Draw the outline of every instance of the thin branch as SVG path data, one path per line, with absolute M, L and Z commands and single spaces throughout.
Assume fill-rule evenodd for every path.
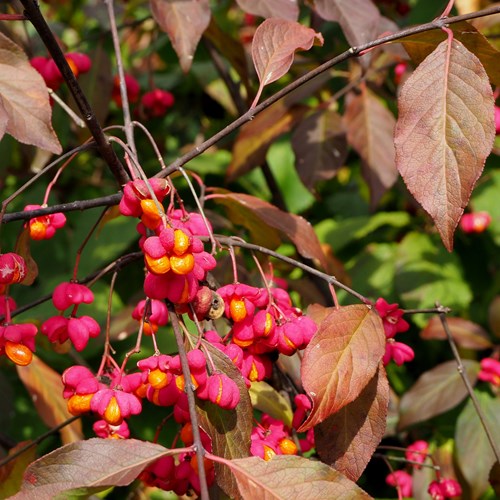
M 443 19 L 441 18 L 428 23 L 406 29 L 390 35 L 384 36 L 356 47 L 352 47 L 346 51 L 307 73 L 262 102 L 254 108 L 250 109 L 219 132 L 181 157 L 177 159 L 164 170 L 158 173 L 157 177 L 165 177 L 194 158 L 198 156 L 241 126 L 250 121 L 259 113 L 301 86 L 340 63 L 357 56 L 369 49 L 416 34 L 437 29 L 441 29 L 447 25 L 459 22 L 500 13 L 500 5 L 475 12 Z
M 500 453 L 499 444 L 496 440 L 486 421 L 484 413 L 481 407 L 471 384 L 466 374 L 465 368 L 463 364 L 455 342 L 453 338 L 447 321 L 446 314 L 442 312 L 438 314 L 445 332 L 453 354 L 457 364 L 457 369 L 462 379 L 474 406 L 478 416 L 497 461 L 500 462 Z M 435 306 L 439 307 L 438 302 Z
M 94 138 L 100 153 L 120 186 L 124 185 L 129 179 L 128 175 L 111 146 L 89 103 L 69 65 L 58 43 L 46 21 L 36 1 L 32 0 L 20 0 L 25 10 L 24 14 L 33 25 L 57 66 L 67 84 L 72 95 L 90 132 Z

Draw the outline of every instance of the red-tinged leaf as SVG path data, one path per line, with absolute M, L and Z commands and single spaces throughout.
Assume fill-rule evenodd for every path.
M 352 481 L 357 481 L 363 472 L 385 433 L 389 399 L 389 386 L 384 367 L 381 364 L 376 374 L 355 400 L 316 426 L 314 430 L 316 450 L 323 462 L 333 467 Z
M 253 168 L 263 164 L 270 146 L 278 137 L 290 131 L 295 124 L 301 120 L 307 110 L 305 106 L 296 105 L 289 108 L 285 100 L 281 100 L 276 103 L 257 115 L 254 119 L 243 126 L 240 131 L 233 146 L 232 157 L 232 161 L 228 168 L 226 175 L 229 182 L 233 181 Z
M 299 14 L 299 8 L 296 0 L 236 0 L 240 8 L 246 12 L 253 15 L 267 18 L 271 17 L 285 19 L 292 21 L 297 21 Z
M 372 40 L 376 38 L 380 19 L 380 14 L 378 10 L 371 0 L 314 0 L 314 7 L 320 16 L 325 20 L 338 22 L 342 29 L 348 42 L 353 46 L 357 46 Z
M 19 500 L 47 498 L 54 498 L 61 493 L 79 488 L 98 489 L 105 489 L 111 486 L 125 486 L 129 484 L 150 464 L 161 457 L 174 454 L 176 450 L 170 450 L 157 444 L 133 439 L 122 440 L 94 438 L 85 441 L 81 441 L 64 446 L 46 455 L 32 463 L 25 472 L 24 479 L 20 493 L 12 497 Z
M 385 336 L 382 321 L 376 312 L 364 305 L 351 305 L 331 310 L 320 325 L 317 332 L 304 352 L 301 373 L 304 388 L 313 401 L 312 411 L 300 430 L 306 430 L 323 421 L 356 399 L 374 377 L 385 350 Z
M 56 154 L 61 153 L 62 148 L 51 124 L 52 111 L 47 88 L 40 74 L 32 67 L 22 49 L 0 32 L 0 140 L 5 132 L 11 135 L 19 142 L 36 146 Z
M 451 409 L 460 403 L 468 394 L 466 387 L 458 371 L 456 361 L 448 361 L 422 374 L 415 384 L 402 396 L 400 403 L 400 417 L 398 428 L 402 429 L 419 422 L 425 421 Z M 463 360 L 466 375 L 473 386 L 476 382 L 480 367 L 479 362 L 468 360 Z
M 471 498 L 479 498 L 489 488 L 489 473 L 496 460 L 495 455 L 492 448 L 477 412 L 471 400 L 469 400 L 458 418 L 455 430 L 455 445 L 456 455 L 461 471 L 471 490 Z M 493 439 L 496 444 L 500 443 L 500 400 L 484 392 L 474 391 L 481 407 L 484 418 L 484 422 L 492 434 Z
M 312 189 L 318 181 L 329 180 L 335 176 L 339 168 L 343 165 L 347 155 L 347 144 L 344 129 L 340 115 L 332 110 L 327 109 L 318 111 L 301 121 L 294 131 L 292 138 L 292 145 L 295 156 L 295 167 L 302 181 L 306 187 Z
M 448 318 L 447 320 L 450 331 L 453 338 L 458 345 L 464 348 L 469 349 L 479 350 L 491 348 L 492 344 L 486 331 L 479 325 L 470 321 L 460 318 Z M 429 321 L 425 329 L 420 332 L 420 337 L 425 340 L 437 339 L 440 340 L 447 340 L 446 334 L 439 318 L 434 315 Z
M 331 309 L 327 307 L 320 304 L 310 304 L 307 308 L 306 314 L 318 325 L 320 325 L 328 314 L 331 312 Z
M 493 47 L 488 41 L 486 37 L 479 32 L 474 26 L 464 21 L 459 23 L 454 23 L 448 27 L 452 29 L 455 39 L 459 41 L 480 60 L 489 77 L 490 81 L 495 85 L 500 85 L 500 66 L 498 63 L 500 56 L 500 52 Z M 441 30 L 432 30 L 407 37 L 402 40 L 404 47 L 416 65 L 420 64 L 439 44 L 447 38 L 445 32 Z
M 67 408 L 66 400 L 62 397 L 63 389 L 63 385 L 60 374 L 58 373 L 34 355 L 31 363 L 24 367 L 17 367 L 17 371 L 19 376 L 29 393 L 40 417 L 48 427 L 54 427 L 62 423 L 72 417 Z M 77 420 L 65 426 L 60 430 L 61 440 L 65 444 L 81 440 L 83 437 L 81 421 Z
M 276 419 L 281 421 L 290 428 L 292 424 L 293 414 L 289 401 L 278 392 L 274 387 L 263 381 L 252 382 L 249 392 L 253 408 L 267 414 Z
M 269 461 L 265 461 L 258 457 L 234 460 L 228 464 L 236 478 L 240 492 L 243 498 L 264 500 L 303 499 L 325 500 L 370 499 L 369 495 L 339 472 L 320 462 L 296 456 L 284 456 L 276 455 Z
M 33 258 L 30 251 L 31 241 L 30 233 L 28 228 L 24 228 L 21 233 L 16 243 L 15 251 L 24 258 L 26 265 L 27 270 L 26 275 L 21 284 L 27 286 L 31 286 L 35 280 L 39 273 L 38 266 L 36 262 Z
M 209 25 L 211 16 L 210 6 L 208 0 L 150 0 L 151 9 L 153 16 L 162 30 L 166 32 L 179 59 L 180 65 L 183 71 L 187 73 L 191 67 L 195 51 L 202 35 Z
M 473 188 L 483 169 L 485 160 L 491 150 L 495 134 L 493 115 L 493 97 L 488 77 L 478 58 L 457 41 L 444 41 L 435 49 L 411 75 L 403 86 L 398 100 L 399 116 L 395 132 L 396 164 L 410 192 L 433 219 L 446 248 L 451 251 L 453 247 L 453 234 L 467 204 Z
M 208 342 L 203 342 L 203 347 L 207 349 L 217 369 L 231 378 L 238 386 L 240 393 L 240 402 L 234 410 L 223 409 L 209 401 L 198 400 L 197 405 L 200 425 L 208 433 L 212 440 L 212 448 L 215 455 L 228 459 L 243 458 L 248 457 L 250 453 L 250 438 L 253 425 L 253 411 L 249 394 L 244 379 L 239 371 L 227 356 Z M 237 496 L 238 490 L 234 477 L 225 465 L 215 462 L 216 482 L 225 491 L 227 495 L 233 498 Z
M 36 458 L 36 446 L 32 446 L 6 464 L 0 467 L 0 499 L 8 498 L 18 492 L 21 486 L 24 472 L 27 467 Z M 19 443 L 13 448 L 9 450 L 8 457 L 18 452 L 30 442 L 23 441 Z
M 384 193 L 393 186 L 397 179 L 398 173 L 395 165 L 394 132 L 396 121 L 393 115 L 363 83 L 360 95 L 350 94 L 348 98 L 344 118 L 344 123 L 347 130 L 347 139 L 360 156 L 362 160 L 362 174 L 369 186 L 371 194 L 371 207 L 375 207 Z
M 266 20 L 257 28 L 252 43 L 252 59 L 259 78 L 260 84 L 253 106 L 258 102 L 263 87 L 277 80 L 287 73 L 294 59 L 294 53 L 298 50 L 309 50 L 315 42 L 323 46 L 323 38 L 321 34 L 296 22 L 282 19 L 271 18 Z
M 318 239 L 311 224 L 305 219 L 299 216 L 282 211 L 270 203 L 253 196 L 241 193 L 217 194 L 214 200 L 231 208 L 233 215 L 238 215 L 238 222 L 248 228 L 256 244 L 262 244 L 268 248 L 272 247 L 274 243 L 261 236 L 263 231 L 263 224 L 278 231 L 289 239 L 296 247 L 299 254 L 306 258 L 317 260 L 321 266 L 325 268 L 325 257 Z

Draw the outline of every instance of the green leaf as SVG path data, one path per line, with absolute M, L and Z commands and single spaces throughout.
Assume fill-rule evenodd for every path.
M 500 246 L 500 205 L 498 201 L 500 190 L 500 171 L 493 170 L 486 175 L 476 189 L 473 194 L 470 204 L 474 211 L 486 211 L 491 215 L 492 219 L 487 231 L 492 233 L 493 238 L 496 244 Z
M 293 417 L 293 413 L 289 403 L 279 392 L 266 382 L 262 381 L 252 383 L 249 391 L 253 407 L 267 414 L 276 419 L 283 421 L 284 424 L 291 427 Z

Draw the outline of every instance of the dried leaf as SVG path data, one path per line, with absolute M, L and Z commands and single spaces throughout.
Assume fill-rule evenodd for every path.
M 111 486 L 125 486 L 131 483 L 149 464 L 162 457 L 175 454 L 175 450 L 170 450 L 160 445 L 134 439 L 120 440 L 93 438 L 64 446 L 48 454 L 34 462 L 29 466 L 25 473 L 21 491 L 11 498 L 21 500 L 37 500 L 41 498 L 55 498 L 58 494 L 79 488 L 85 488 L 106 489 Z
M 492 347 L 492 343 L 489 339 L 487 332 L 479 325 L 470 321 L 460 318 L 447 318 L 448 325 L 452 336 L 456 343 L 463 348 L 479 350 L 486 349 Z M 434 316 L 429 321 L 425 329 L 420 332 L 420 337 L 425 340 L 437 339 L 440 340 L 448 340 L 439 317 Z
M 427 420 L 456 406 L 467 396 L 468 392 L 458 371 L 456 361 L 448 361 L 422 374 L 415 384 L 402 396 L 400 403 L 400 417 L 398 428 L 402 429 L 419 422 Z M 473 386 L 476 382 L 480 367 L 479 362 L 468 360 L 463 360 L 464 372 Z
M 294 243 L 300 255 L 306 258 L 317 260 L 321 266 L 325 268 L 325 257 L 318 239 L 310 223 L 302 217 L 282 211 L 271 204 L 256 197 L 241 193 L 217 194 L 213 201 L 219 202 L 231 208 L 233 215 L 239 214 L 238 222 L 242 224 L 249 229 L 257 244 L 262 244 L 271 249 L 276 242 L 268 241 L 266 237 L 262 238 L 263 226 L 267 226 L 278 231 Z
M 316 449 L 322 461 L 333 467 L 353 481 L 357 481 L 367 465 L 385 433 L 389 399 L 389 386 L 384 367 L 380 365 L 378 372 L 355 400 L 319 424 L 315 428 L 315 441 Z
M 453 247 L 453 235 L 473 188 L 483 169 L 485 160 L 492 148 L 495 132 L 493 117 L 493 98 L 489 80 L 478 58 L 457 41 L 442 42 L 432 54 L 428 56 L 403 85 L 399 98 L 399 117 L 395 132 L 396 164 L 409 190 L 415 198 L 432 217 L 447 249 L 451 251 Z
M 266 382 L 261 381 L 259 382 L 252 382 L 249 391 L 253 407 L 258 410 L 269 415 L 275 419 L 283 421 L 284 424 L 291 427 L 293 417 L 293 413 L 289 403 L 279 392 Z
M 0 467 L 0 498 L 4 499 L 8 498 L 18 492 L 21 486 L 24 472 L 27 467 L 36 458 L 36 446 L 32 446 L 6 464 Z M 24 441 L 19 443 L 13 448 L 9 450 L 8 456 L 15 454 L 30 442 Z
M 296 0 L 236 0 L 241 9 L 250 14 L 266 18 L 271 18 L 269 17 L 285 19 L 292 21 L 297 21 L 299 14 L 299 8 Z
M 0 32 L 0 140 L 6 131 L 21 143 L 33 145 L 56 154 L 62 153 L 62 148 L 51 124 L 52 111 L 49 100 L 48 90 L 41 75 L 32 67 L 22 49 Z
M 302 364 L 302 380 L 304 388 L 313 401 L 312 411 L 300 430 L 306 430 L 321 422 L 355 400 L 374 377 L 385 350 L 385 336 L 382 322 L 378 314 L 365 305 L 350 305 L 331 310 L 320 325 L 318 330 L 304 352 Z
M 493 85 L 500 85 L 500 66 L 498 62 L 500 56 L 500 52 L 491 45 L 485 36 L 480 33 L 473 25 L 464 21 L 459 23 L 454 23 L 448 27 L 452 29 L 455 39 L 459 41 L 480 60 Z M 403 45 L 413 61 L 417 65 L 421 63 L 439 44 L 447 38 L 445 33 L 441 30 L 432 30 L 407 37 L 403 39 Z
M 235 381 L 240 391 L 240 402 L 234 410 L 223 409 L 209 401 L 198 401 L 197 406 L 200 424 L 212 439 L 213 454 L 228 459 L 249 457 L 250 447 L 250 439 L 253 423 L 253 412 L 249 393 L 242 375 L 227 356 L 208 342 L 203 342 L 203 347 L 207 349 L 217 369 Z M 238 490 L 234 477 L 225 465 L 215 462 L 215 467 L 217 484 L 233 499 L 237 494 Z
M 265 20 L 256 30 L 252 43 L 252 58 L 260 83 L 258 91 L 253 106 L 257 103 L 264 86 L 277 80 L 287 73 L 294 59 L 294 53 L 298 50 L 309 50 L 315 42 L 323 46 L 323 38 L 321 34 L 297 22 L 274 18 Z
M 29 393 L 37 410 L 38 414 L 48 427 L 54 427 L 64 422 L 73 416 L 68 412 L 66 401 L 62 398 L 63 384 L 60 375 L 36 356 L 34 355 L 31 363 L 24 367 L 17 367 L 17 371 L 19 376 Z M 60 429 L 61 441 L 65 444 L 81 440 L 83 437 L 81 420 L 77 420 Z
M 371 203 L 372 209 L 376 206 L 385 192 L 394 185 L 398 177 L 398 173 L 395 164 L 394 137 L 394 129 L 396 121 L 393 115 L 367 87 L 363 84 L 359 95 L 350 94 L 347 100 L 344 122 L 347 130 L 347 139 L 363 160 L 362 169 L 362 174 L 369 186 L 371 194 Z
M 195 52 L 202 35 L 209 25 L 211 16 L 210 6 L 208 0 L 150 0 L 150 5 L 153 16 L 162 30 L 166 32 L 179 59 L 182 70 L 186 73 L 190 70 Z
M 228 464 L 236 478 L 241 495 L 247 499 L 271 500 L 296 499 L 302 498 L 306 499 L 325 500 L 370 499 L 369 495 L 339 472 L 318 461 L 313 461 L 299 456 L 284 456 L 276 455 L 269 462 L 256 457 L 234 460 Z
M 323 19 L 330 21 L 334 21 L 339 23 L 344 33 L 347 40 L 351 46 L 357 46 L 370 41 L 376 38 L 377 33 L 380 20 L 380 14 L 378 10 L 371 0 L 314 0 L 314 8 Z
M 479 498 L 489 488 L 489 473 L 496 460 L 495 456 L 473 403 L 469 400 L 458 418 L 455 430 L 455 446 L 457 459 L 461 470 L 471 490 L 471 498 Z M 474 391 L 480 404 L 486 425 L 492 434 L 495 442 L 500 444 L 500 399 L 493 397 L 489 393 Z
M 243 175 L 253 168 L 263 164 L 270 146 L 276 139 L 285 133 L 289 132 L 295 124 L 301 120 L 307 110 L 305 106 L 297 106 L 288 107 L 284 100 L 281 100 L 257 115 L 254 119 L 243 126 L 240 131 L 234 143 L 232 154 L 232 161 L 226 173 L 228 182 L 231 182 Z
M 295 167 L 301 179 L 305 186 L 312 189 L 318 181 L 329 180 L 335 176 L 339 168 L 343 165 L 347 155 L 347 146 L 344 128 L 339 114 L 332 110 L 326 109 L 317 111 L 300 122 L 292 135 L 292 145 L 295 156 Z

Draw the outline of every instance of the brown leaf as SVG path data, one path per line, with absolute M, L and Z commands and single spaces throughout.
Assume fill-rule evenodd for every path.
M 240 402 L 234 410 L 223 409 L 209 401 L 198 400 L 197 408 L 200 419 L 200 424 L 212 439 L 213 454 L 227 459 L 231 459 L 248 457 L 250 453 L 250 439 L 253 423 L 253 411 L 248 390 L 242 375 L 227 356 L 208 342 L 203 342 L 203 347 L 207 349 L 217 369 L 235 381 L 240 391 Z M 215 462 L 215 467 L 217 484 L 232 498 L 236 497 L 238 490 L 234 477 L 225 465 Z
M 333 467 L 353 481 L 357 481 L 367 465 L 385 433 L 389 399 L 389 386 L 384 367 L 380 365 L 379 370 L 356 399 L 315 427 L 315 439 L 316 449 L 322 461 Z
M 73 416 L 68 412 L 66 401 L 62 398 L 63 384 L 60 375 L 55 371 L 34 355 L 31 363 L 24 367 L 17 367 L 17 371 L 19 376 L 29 393 L 40 417 L 48 427 L 54 427 L 62 423 Z M 62 442 L 66 444 L 83 439 L 81 420 L 77 420 L 62 428 L 60 432 Z
M 21 284 L 27 286 L 31 286 L 35 280 L 39 273 L 38 266 L 32 256 L 30 250 L 31 240 L 29 230 L 28 228 L 24 228 L 21 233 L 16 243 L 15 251 L 24 258 L 26 265 L 27 270 L 26 275 Z
M 48 498 L 54 498 L 60 493 L 78 488 L 100 488 L 105 489 L 111 486 L 125 486 L 131 483 L 149 464 L 162 457 L 175 454 L 175 450 L 170 450 L 157 444 L 133 439 L 122 440 L 94 438 L 88 440 L 76 442 L 62 447 L 33 462 L 26 471 L 21 492 L 11 498 L 20 500 Z M 84 491 L 78 493 L 83 496 Z
M 491 469 L 489 473 L 489 481 L 495 493 L 499 498 L 500 496 L 500 462 L 497 461 Z
M 365 305 L 350 305 L 331 310 L 320 325 L 318 330 L 304 352 L 302 363 L 302 380 L 304 388 L 313 401 L 313 408 L 307 420 L 301 427 L 300 431 L 306 430 L 323 421 L 356 399 L 368 384 L 378 369 L 380 361 L 385 351 L 385 336 L 382 322 L 378 314 Z
M 285 100 L 281 100 L 257 115 L 254 119 L 243 126 L 240 131 L 233 146 L 232 157 L 232 161 L 226 173 L 228 182 L 233 181 L 250 170 L 255 167 L 260 166 L 264 163 L 269 148 L 276 139 L 285 133 L 289 132 L 295 124 L 301 120 L 307 110 L 305 106 L 296 105 L 289 108 Z
M 464 21 L 459 23 L 454 23 L 448 27 L 452 29 L 455 39 L 459 41 L 480 60 L 493 85 L 500 85 L 500 66 L 498 63 L 500 56 L 500 52 L 493 47 L 488 41 L 474 26 Z M 407 37 L 402 40 L 404 47 L 415 64 L 419 64 L 443 41 L 447 38 L 445 33 L 441 30 L 432 30 Z
M 420 64 L 403 86 L 398 100 L 399 114 L 395 134 L 396 164 L 410 192 L 433 219 L 446 248 L 451 251 L 453 247 L 453 235 L 476 182 L 482 172 L 486 158 L 491 150 L 495 134 L 493 115 L 493 96 L 488 77 L 478 58 L 457 41 L 449 43 L 444 41 Z
M 380 14 L 378 10 L 371 0 L 314 0 L 314 8 L 323 19 L 330 21 L 334 21 L 339 23 L 344 33 L 347 40 L 351 46 L 357 46 L 370 41 L 376 38 L 377 33 L 380 20 Z
M 400 417 L 398 428 L 402 429 L 419 422 L 427 420 L 456 406 L 467 396 L 468 392 L 458 371 L 456 361 L 448 361 L 422 374 L 415 384 L 402 396 L 400 403 Z M 463 360 L 466 375 L 473 386 L 476 382 L 480 367 L 479 362 L 468 360 Z
M 493 334 L 498 338 L 500 338 L 500 295 L 496 295 L 493 299 L 490 304 L 488 310 L 488 323 L 491 330 Z
M 318 181 L 331 179 L 335 176 L 339 168 L 343 165 L 347 155 L 347 146 L 344 128 L 339 114 L 332 110 L 326 109 L 317 111 L 300 122 L 294 131 L 292 138 L 292 146 L 295 156 L 295 167 L 301 179 L 305 186 L 312 189 Z
M 393 186 L 397 179 L 398 173 L 395 165 L 394 138 L 394 129 L 396 121 L 393 115 L 363 83 L 360 95 L 350 94 L 348 98 L 344 118 L 344 123 L 347 130 L 347 139 L 363 160 L 362 167 L 362 174 L 369 186 L 371 194 L 371 207 L 375 207 L 384 193 Z
M 270 18 L 271 17 L 285 19 L 292 21 L 297 21 L 299 14 L 299 8 L 296 0 L 236 0 L 241 9 L 250 14 L 266 18 Z
M 469 485 L 471 492 L 471 498 L 479 498 L 489 488 L 489 472 L 496 461 L 495 456 L 473 403 L 470 398 L 457 420 L 455 431 L 455 447 L 457 460 L 463 475 Z M 485 424 L 491 433 L 495 443 L 500 443 L 500 399 L 496 398 L 485 392 L 476 391 L 476 396 L 480 405 Z
M 56 154 L 62 153 L 62 148 L 51 124 L 52 111 L 47 88 L 41 75 L 32 67 L 22 49 L 0 32 L 0 140 L 6 131 L 21 143 L 33 145 Z
M 264 86 L 277 80 L 287 73 L 294 59 L 294 53 L 298 50 L 309 50 L 317 40 L 318 45 L 323 45 L 323 38 L 321 34 L 297 22 L 274 18 L 265 20 L 256 30 L 252 43 L 252 58 L 260 83 L 258 91 L 252 107 L 257 103 Z
M 240 492 L 243 498 L 264 500 L 303 499 L 326 500 L 370 499 L 369 495 L 339 472 L 318 461 L 314 461 L 301 457 L 276 455 L 269 461 L 265 461 L 257 457 L 233 460 L 228 464 L 236 478 Z
M 282 211 L 270 203 L 253 196 L 241 193 L 217 194 L 214 200 L 232 208 L 234 214 L 239 214 L 239 222 L 249 229 L 254 238 L 268 248 L 272 248 L 275 242 L 262 238 L 263 224 L 282 234 L 294 243 L 300 255 L 310 259 L 316 259 L 324 269 L 326 264 L 325 257 L 313 228 L 307 220 L 297 215 Z
M 210 6 L 208 0 L 150 0 L 150 5 L 153 16 L 162 30 L 166 32 L 179 59 L 182 70 L 187 73 L 192 65 L 193 57 L 202 35 L 209 25 L 211 16 Z
M 36 454 L 36 446 L 32 446 L 6 464 L 0 467 L 0 498 L 4 499 L 8 498 L 18 492 L 21 486 L 24 472 L 28 465 L 35 460 Z M 8 454 L 9 456 L 20 451 L 25 446 L 31 442 L 27 441 L 24 441 L 17 444 L 14 448 L 10 449 Z
M 451 317 L 446 319 L 453 338 L 458 345 L 464 348 L 478 350 L 486 349 L 492 347 L 492 343 L 489 339 L 487 332 L 479 325 L 470 321 L 460 318 L 455 318 Z M 420 332 L 420 337 L 425 340 L 437 339 L 440 340 L 448 340 L 439 317 L 434 316 L 429 321 L 425 329 Z

